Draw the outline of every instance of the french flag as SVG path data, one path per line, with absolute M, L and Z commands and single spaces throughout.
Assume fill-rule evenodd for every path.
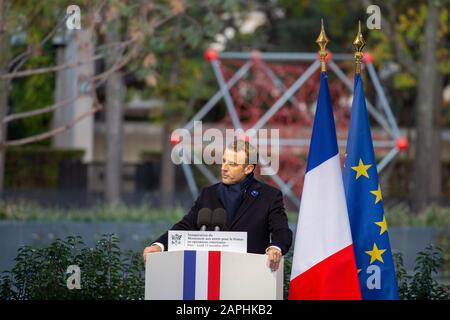
M 342 176 L 333 114 L 329 92 L 326 72 L 322 72 L 320 78 L 320 88 L 313 128 L 296 233 L 290 285 L 288 299 L 293 300 L 322 300 L 361 299 L 361 295 L 356 265 Z

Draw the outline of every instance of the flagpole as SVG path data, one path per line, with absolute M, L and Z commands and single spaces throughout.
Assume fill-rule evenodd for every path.
M 325 32 L 323 18 L 321 20 L 321 30 L 316 42 L 319 46 L 320 47 L 319 54 L 321 66 L 321 71 L 323 72 L 327 72 L 326 59 L 327 54 L 326 47 L 329 41 L 327 37 Z
M 362 34 L 361 29 L 361 21 L 359 21 L 358 26 L 358 32 L 354 41 L 353 40 L 353 44 L 355 48 L 355 55 L 354 53 L 356 66 L 355 73 L 360 75 L 361 71 L 361 63 L 363 56 L 362 50 L 365 45 L 365 41 Z

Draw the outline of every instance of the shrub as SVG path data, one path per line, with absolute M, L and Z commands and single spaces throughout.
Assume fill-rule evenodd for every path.
M 0 299 L 18 300 L 39 299 L 144 299 L 144 267 L 141 255 L 127 250 L 122 256 L 119 246 L 119 239 L 114 235 L 103 235 L 93 248 L 86 247 L 80 237 L 69 237 L 64 240 L 57 239 L 50 246 L 42 248 L 35 248 L 27 246 L 21 248 L 15 260 L 16 264 L 11 271 L 4 272 L 0 281 Z M 67 279 L 71 275 L 65 272 L 70 265 L 76 265 L 80 267 L 81 273 L 81 289 L 68 290 L 67 285 Z
M 394 254 L 394 260 L 396 269 L 398 286 L 400 298 L 406 300 L 450 300 L 450 287 L 446 285 L 440 284 L 436 281 L 434 277 L 438 273 L 444 262 L 442 251 L 441 249 L 432 245 L 428 245 L 425 250 L 418 253 L 413 275 L 408 275 L 403 265 L 403 258 L 401 253 Z
M 5 188 L 25 188 L 32 189 L 34 188 L 38 190 L 42 189 L 57 188 L 60 174 L 61 164 L 66 161 L 78 162 L 81 161 L 84 153 L 82 150 L 56 149 L 45 147 L 20 147 L 8 149 L 6 153 L 5 176 Z
M 156 208 L 144 203 L 139 206 L 119 206 L 112 208 L 105 206 L 98 206 L 87 208 L 69 208 L 45 207 L 29 202 L 19 202 L 13 203 L 0 200 L 0 220 L 46 221 L 81 221 L 86 222 L 95 221 L 120 222 L 125 221 L 130 222 L 134 221 L 141 222 L 165 221 L 172 222 L 178 221 L 185 215 L 187 211 L 180 207 L 167 209 L 161 208 Z
M 395 205 L 386 209 L 386 218 L 390 226 L 400 226 L 423 227 L 450 228 L 450 208 L 446 207 L 430 206 L 426 208 L 421 212 L 417 214 L 412 213 L 408 207 L 404 205 Z
M 26 246 L 19 249 L 18 255 L 15 260 L 16 264 L 12 270 L 4 272 L 0 280 L 0 299 L 15 300 L 44 299 L 112 299 L 135 300 L 144 298 L 144 267 L 141 254 L 128 251 L 122 254 L 119 248 L 119 239 L 114 235 L 109 234 L 102 236 L 93 249 L 86 247 L 80 237 L 71 236 L 63 240 L 56 240 L 47 247 L 37 248 Z M 434 278 L 443 264 L 442 250 L 429 244 L 426 249 L 418 254 L 414 274 L 408 275 L 404 267 L 402 254 L 394 254 L 400 299 L 408 300 L 425 299 L 450 299 L 450 286 L 439 284 Z M 67 280 L 70 275 L 66 273 L 69 265 L 79 265 L 81 272 L 81 288 L 71 290 L 67 289 Z M 288 299 L 289 281 L 292 264 L 292 251 L 285 255 L 284 270 L 284 298 Z

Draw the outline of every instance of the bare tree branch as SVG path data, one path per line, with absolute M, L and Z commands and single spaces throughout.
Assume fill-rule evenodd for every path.
M 3 122 L 6 123 L 20 119 L 30 117 L 49 112 L 54 111 L 59 108 L 67 105 L 77 100 L 80 96 L 76 96 L 76 97 L 69 98 L 61 101 L 50 106 L 30 111 L 19 113 L 8 115 L 3 119 Z
M 102 44 L 97 46 L 96 50 L 101 51 L 112 47 L 114 50 L 119 49 L 123 47 L 125 47 L 131 44 L 136 41 L 136 39 L 130 38 L 130 39 L 122 41 L 120 41 L 112 43 Z
M 103 108 L 100 104 L 95 103 L 95 107 L 84 113 L 79 116 L 71 122 L 63 126 L 54 129 L 44 133 L 39 134 L 26 138 L 8 141 L 0 145 L 0 149 L 2 149 L 10 147 L 23 145 L 35 142 L 44 140 L 61 133 L 70 129 L 79 122 L 88 117 L 91 116 Z
M 34 116 L 49 112 L 55 111 L 57 109 L 66 106 L 75 101 L 83 95 L 81 95 L 66 99 L 54 104 L 47 107 L 42 108 L 35 110 L 19 113 L 9 115 L 4 118 L 2 122 L 6 123 L 20 119 Z M 88 82 L 93 82 L 97 81 L 94 86 L 96 88 L 100 86 L 104 81 L 106 81 L 110 74 L 117 70 L 121 68 L 130 60 L 133 55 L 133 52 L 131 52 L 123 59 L 118 59 L 111 68 L 104 72 L 100 74 L 93 76 L 86 80 Z
M 9 68 L 10 68 L 17 63 L 16 67 L 14 68 L 12 72 L 5 74 L 0 77 L 3 79 L 10 79 L 45 73 L 57 71 L 69 68 L 76 67 L 82 64 L 91 62 L 92 60 L 96 60 L 102 57 L 104 55 L 99 54 L 90 59 L 80 62 L 80 61 L 73 63 L 69 63 L 58 66 L 50 67 L 28 70 L 21 71 L 17 71 L 36 50 L 47 42 L 60 26 L 65 22 L 69 15 L 65 15 L 50 32 L 45 37 L 37 46 L 31 47 L 24 52 L 13 59 L 9 64 Z M 102 46 L 102 49 L 117 45 L 117 48 L 122 48 L 127 46 L 131 44 L 137 40 L 135 39 L 129 39 L 124 41 L 106 45 Z M 169 21 L 177 15 L 170 15 L 160 20 L 155 23 L 154 28 L 156 28 Z M 97 11 L 98 12 L 100 8 L 104 6 L 107 1 L 105 0 L 101 5 Z M 23 61 L 17 62 L 22 59 Z
M 35 46 L 30 45 L 27 49 L 27 50 L 23 52 L 11 60 L 8 65 L 8 68 L 12 68 L 14 66 L 13 72 L 20 68 L 26 61 L 26 60 L 34 54 L 38 48 L 42 47 L 64 23 L 70 15 L 65 14 L 63 18 L 58 21 L 55 26 L 44 38 L 40 43 Z
M 135 53 L 134 47 L 122 60 L 118 59 L 117 60 L 111 68 L 104 72 L 96 75 L 90 79 L 88 80 L 97 81 L 96 86 L 97 87 L 106 81 L 109 76 L 116 71 L 120 69 L 128 63 L 133 57 Z
M 58 21 L 55 26 L 44 38 L 38 45 L 34 46 L 28 46 L 27 50 L 17 56 L 10 61 L 8 65 L 8 69 L 13 68 L 12 73 L 14 73 L 23 66 L 24 63 L 40 48 L 47 42 L 66 21 L 71 15 L 65 14 L 63 18 Z M 98 8 L 94 10 L 94 16 L 97 15 L 104 6 L 108 0 L 104 0 L 99 6 Z M 94 26 L 92 24 L 91 28 Z
M 0 78 L 3 79 L 8 79 L 24 77 L 34 75 L 52 72 L 58 71 L 71 68 L 77 67 L 84 64 L 92 62 L 104 57 L 104 54 L 98 54 L 86 60 L 72 62 L 68 62 L 60 65 L 49 67 L 40 68 L 14 72 L 1 75 Z M 109 48 L 113 47 L 114 52 L 115 51 L 120 49 L 122 53 L 126 47 L 136 41 L 135 39 L 128 39 L 128 40 L 120 42 L 115 43 L 114 46 L 107 46 L 101 49 Z
M 55 66 L 34 69 L 4 74 L 0 78 L 4 79 L 8 79 L 24 77 L 52 72 L 58 71 L 71 68 L 77 67 L 84 64 L 97 60 L 103 57 L 102 53 L 82 61 L 70 62 Z
M 29 137 L 10 141 L 0 144 L 0 150 L 10 147 L 23 145 L 44 140 L 68 130 L 87 117 L 91 116 L 102 109 L 94 92 L 93 95 L 94 99 L 93 108 L 79 116 L 71 122 L 67 124 L 46 132 Z M 103 57 L 105 55 L 99 54 L 94 56 L 90 59 L 83 61 L 72 62 L 56 66 L 30 70 L 17 71 L 31 55 L 37 47 L 28 50 L 20 56 L 16 57 L 10 64 L 11 66 L 20 61 L 13 72 L 8 74 L 3 75 L 0 78 L 9 79 L 62 70 L 68 68 L 76 67 L 80 65 L 94 61 Z M 138 39 L 131 39 L 121 42 L 117 42 L 120 53 L 117 55 L 123 58 L 118 58 L 112 67 L 108 70 L 100 74 L 94 76 L 86 81 L 95 82 L 94 87 L 97 87 L 107 80 L 110 75 L 124 66 L 137 54 L 139 41 Z M 67 105 L 79 98 L 79 95 L 59 102 L 50 106 L 36 110 L 10 115 L 4 118 L 3 122 L 6 123 L 15 120 L 38 115 L 43 113 L 50 112 Z M 170 15 L 154 23 L 154 29 L 169 21 L 177 15 Z M 57 26 L 50 34 L 46 36 L 40 44 L 44 44 L 49 39 L 51 35 L 57 28 Z M 125 57 L 121 56 L 127 47 L 134 43 Z M 116 44 L 109 44 L 104 46 L 105 48 L 113 46 Z M 101 7 L 107 2 L 105 0 Z M 63 21 L 67 19 L 66 15 Z

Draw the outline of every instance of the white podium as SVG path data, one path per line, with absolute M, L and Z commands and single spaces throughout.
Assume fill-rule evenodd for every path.
M 282 259 L 279 269 L 273 273 L 268 266 L 267 255 L 212 251 L 173 251 L 150 254 L 147 257 L 145 276 L 145 300 L 270 300 L 283 299 L 283 278 L 284 260 Z

